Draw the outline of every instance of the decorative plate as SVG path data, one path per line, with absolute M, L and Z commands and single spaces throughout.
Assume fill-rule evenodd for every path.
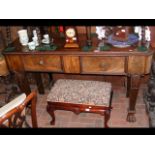
M 138 42 L 138 36 L 134 34 L 129 34 L 128 40 L 126 41 L 121 41 L 113 40 L 113 35 L 110 35 L 108 38 L 108 43 L 115 47 L 121 48 L 125 48 L 130 46 Z

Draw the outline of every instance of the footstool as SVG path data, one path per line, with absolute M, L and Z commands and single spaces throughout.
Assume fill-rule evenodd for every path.
M 77 114 L 84 112 L 95 113 L 100 114 L 104 116 L 104 127 L 108 127 L 107 123 L 110 118 L 110 113 L 112 108 L 111 106 L 112 88 L 111 83 L 106 82 L 81 80 L 60 79 L 55 82 L 49 93 L 47 97 L 47 111 L 51 116 L 52 118 L 51 125 L 55 125 L 55 118 L 54 111 L 57 110 L 65 110 L 72 111 Z

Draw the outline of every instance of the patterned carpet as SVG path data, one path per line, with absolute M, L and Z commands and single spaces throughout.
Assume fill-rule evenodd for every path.
M 48 113 L 47 114 L 46 107 L 47 103 L 46 102 L 49 91 L 47 88 L 44 95 L 39 95 L 38 93 L 37 111 L 38 123 L 39 127 L 48 128 L 75 128 L 73 127 L 80 128 L 102 128 L 103 126 L 103 116 L 102 116 L 98 114 L 86 113 L 82 113 L 78 115 L 74 114 L 74 113 L 69 111 L 59 110 L 55 111 L 55 115 L 56 119 L 55 124 L 54 126 L 50 125 L 51 118 Z M 111 118 L 109 122 L 109 126 L 112 128 L 148 128 L 149 126 L 148 117 L 146 113 L 145 106 L 142 95 L 144 90 L 146 86 L 142 85 L 140 89 L 137 101 L 136 110 L 136 117 L 137 121 L 134 123 L 130 123 L 126 121 L 127 112 L 129 99 L 125 97 L 125 88 L 123 87 L 113 87 L 114 91 L 112 103 L 113 109 L 111 113 Z
M 80 128 L 102 128 L 103 126 L 103 116 L 102 116 L 98 114 L 86 113 L 82 113 L 78 115 L 74 114 L 73 112 L 60 110 L 55 111 L 56 121 L 55 120 L 55 125 L 53 126 L 50 125 L 51 118 L 48 113 L 47 114 L 46 107 L 47 103 L 46 103 L 48 92 L 49 94 L 49 90 L 47 87 L 45 90 L 45 94 L 43 95 L 38 94 L 37 105 L 37 113 L 38 123 L 39 127 L 44 128 L 75 128 L 73 127 Z M 142 127 L 147 128 L 149 127 L 148 118 L 146 112 L 142 94 L 146 86 L 142 85 L 140 89 L 137 101 L 136 110 L 136 117 L 137 121 L 134 123 L 130 123 L 126 121 L 127 112 L 128 104 L 128 98 L 126 98 L 125 93 L 125 88 L 123 87 L 114 86 L 113 89 L 114 91 L 112 103 L 113 109 L 111 114 L 111 118 L 109 122 L 109 126 L 112 128 L 144 128 Z M 4 100 L 4 94 L 2 95 L 1 93 L 0 97 L 0 101 L 3 102 Z M 0 84 L 0 91 L 5 90 L 3 84 Z M 31 120 L 29 115 L 28 114 L 27 119 L 28 123 L 31 124 Z M 32 90 L 37 88 L 35 87 L 37 86 L 32 85 Z

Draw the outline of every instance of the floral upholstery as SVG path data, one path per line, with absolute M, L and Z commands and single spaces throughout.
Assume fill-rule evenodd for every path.
M 51 90 L 47 97 L 47 101 L 52 102 L 64 102 L 78 104 L 84 104 L 100 106 L 109 106 L 110 102 L 111 92 L 112 88 L 111 83 L 106 82 L 94 81 L 78 80 L 60 79 L 62 80 L 57 80 Z

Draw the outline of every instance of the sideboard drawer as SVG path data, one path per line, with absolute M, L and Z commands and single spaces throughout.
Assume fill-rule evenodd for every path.
M 80 73 L 80 65 L 79 56 L 63 56 L 63 64 L 64 72 L 67 73 Z
M 60 56 L 46 55 L 25 55 L 22 57 L 25 70 L 30 71 L 49 71 L 62 72 L 61 61 L 61 60 Z
M 117 74 L 121 74 L 125 73 L 125 57 L 81 57 L 82 65 L 82 72 L 84 73 L 88 73 L 93 74 L 93 73 L 97 74 L 108 73 Z

